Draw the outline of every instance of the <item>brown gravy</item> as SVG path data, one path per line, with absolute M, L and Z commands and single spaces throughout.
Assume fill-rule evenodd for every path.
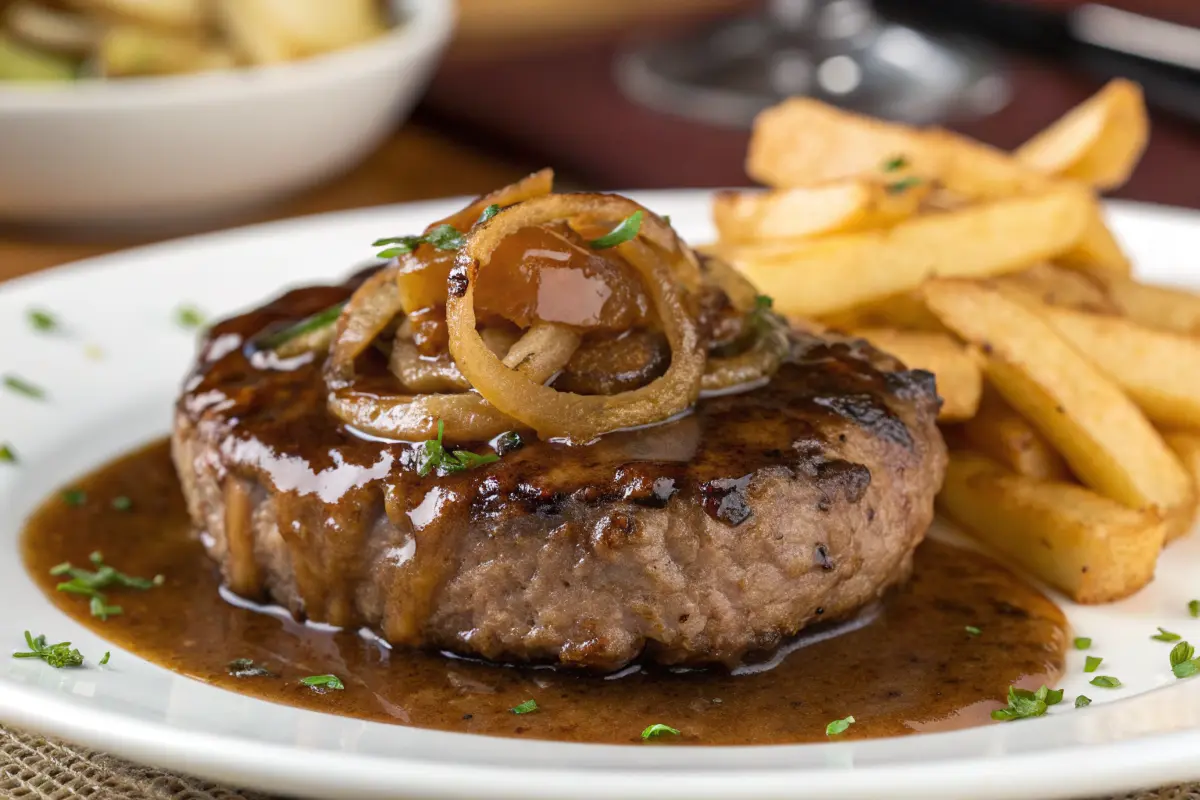
M 30 573 L 59 608 L 103 637 L 155 663 L 210 684 L 263 699 L 324 712 L 417 727 L 523 738 L 633 744 L 647 725 L 662 722 L 683 732 L 670 742 L 709 745 L 798 743 L 824 740 L 826 723 L 852 714 L 857 721 L 842 738 L 879 737 L 984 724 L 1011 684 L 1033 687 L 1058 680 L 1064 665 L 1067 622 L 1054 604 L 1015 575 L 981 555 L 931 540 L 917 550 L 913 580 L 884 599 L 874 618 L 859 628 L 797 648 L 772 670 L 738 677 L 721 670 L 685 672 L 645 671 L 614 679 L 468 662 L 435 654 L 388 649 L 354 631 L 329 632 L 229 604 L 220 596 L 218 572 L 192 534 L 165 440 L 117 460 L 68 488 L 86 491 L 87 501 L 76 507 L 55 495 L 33 516 L 23 537 L 24 560 Z M 65 560 L 84 566 L 97 549 L 115 568 L 137 576 L 165 575 L 164 586 L 146 591 L 116 590 L 109 595 L 125 612 L 104 622 L 90 616 L 86 598 L 57 592 L 49 569 Z M 232 677 L 226 665 L 236 658 L 249 658 L 276 674 L 272 677 Z M 298 683 L 304 675 L 338 674 L 346 690 L 318 692 Z M 516 716 L 509 709 L 533 698 L 538 711 Z M 120 495 L 133 501 L 129 510 L 114 509 L 112 500 Z

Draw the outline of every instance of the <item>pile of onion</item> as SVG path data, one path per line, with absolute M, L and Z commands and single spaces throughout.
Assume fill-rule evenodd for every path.
M 534 431 L 541 438 L 583 443 L 610 432 L 658 423 L 686 412 L 702 395 L 752 388 L 767 381 L 787 354 L 789 342 L 786 326 L 738 273 L 714 259 L 701 262 L 663 219 L 631 200 L 616 195 L 552 193 L 553 173 L 547 169 L 481 198 L 459 212 L 430 226 L 421 237 L 399 237 L 394 258 L 365 281 L 342 307 L 323 312 L 328 325 L 306 322 L 300 342 L 289 341 L 287 355 L 299 348 L 330 349 L 325 368 L 330 413 L 362 433 L 406 442 L 433 438 L 440 420 L 454 441 L 482 441 L 511 430 Z M 359 374 L 368 352 L 378 361 L 386 357 L 391 389 Z

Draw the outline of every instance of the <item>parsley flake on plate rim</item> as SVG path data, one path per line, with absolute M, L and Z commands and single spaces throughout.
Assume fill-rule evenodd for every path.
M 333 690 L 344 690 L 344 685 L 338 676 L 331 674 L 324 674 L 305 677 L 300 680 L 302 684 L 311 688 L 316 691 Z
M 655 739 L 667 736 L 677 736 L 681 735 L 680 730 L 662 723 L 655 723 L 646 727 L 641 733 L 641 738 L 643 741 Z

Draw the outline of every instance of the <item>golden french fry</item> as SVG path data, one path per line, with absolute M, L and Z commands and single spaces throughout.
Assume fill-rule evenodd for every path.
M 965 340 L 980 347 L 986 356 L 985 375 L 1005 400 L 1030 421 L 1056 447 L 1082 482 L 1100 493 L 1132 508 L 1157 508 L 1164 518 L 1189 510 L 1195 499 L 1189 476 L 1144 415 L 1117 385 L 1067 342 L 1041 316 L 993 288 L 963 281 L 935 280 L 922 289 L 929 309 Z
M 854 335 L 864 338 L 877 348 L 898 358 L 910 369 L 922 369 L 935 374 L 938 392 L 943 402 L 938 418 L 942 422 L 954 422 L 971 418 L 978 408 L 982 389 L 982 375 L 976 356 L 958 341 L 947 334 L 898 330 L 887 328 L 853 330 Z
M 794 97 L 760 113 L 755 121 L 745 167 L 750 177 L 773 187 L 795 187 L 855 176 L 889 174 L 886 169 L 900 160 L 903 170 L 921 178 L 934 179 L 950 191 L 970 199 L 1003 197 L 1044 188 L 1047 179 L 1036 170 L 1021 166 L 1005 152 L 939 129 L 917 129 L 847 112 L 812 99 Z
M 1171 431 L 1163 433 L 1164 439 L 1187 470 L 1197 488 L 1198 496 L 1200 496 L 1200 433 L 1185 431 Z M 1174 525 L 1167 532 L 1167 541 L 1169 542 L 1189 533 L 1195 528 L 1197 521 L 1197 516 L 1194 511 L 1190 517 L 1184 517 L 1181 524 Z
M 1149 122 L 1140 86 L 1127 80 L 1116 79 L 1016 150 L 1014 154 L 1021 162 L 1043 172 L 1079 180 L 1103 190 L 1116 188 L 1126 181 L 1144 151 L 1149 135 Z
M 981 200 L 1044 192 L 1057 181 L 1053 177 L 1022 163 L 1008 153 L 940 129 L 917 129 L 843 111 L 811 99 L 793 98 L 762 112 L 755 121 L 746 164 L 749 176 L 775 187 L 795 187 L 859 175 L 877 175 L 898 158 L 914 176 L 936 181 L 945 189 L 967 200 Z M 1078 246 L 1066 255 L 1071 266 L 1128 275 L 1130 264 L 1106 225 L 1099 203 L 1092 197 L 1088 223 Z
M 1150 582 L 1165 536 L 1164 524 L 1153 510 L 1133 510 L 1078 485 L 1043 481 L 1012 473 L 985 457 L 965 452 L 952 452 L 942 490 L 936 498 L 939 510 L 983 542 L 1080 603 L 1104 603 L 1126 597 Z
M 1046 438 L 992 389 L 985 388 L 976 414 L 957 428 L 966 446 L 992 459 L 1011 471 L 1023 476 L 1045 481 L 1070 481 L 1071 474 L 1066 462 Z
M 224 28 L 239 50 L 250 63 L 271 63 L 323 53 L 366 41 L 385 32 L 387 25 L 379 3 L 374 0 L 273 0 L 217 0 L 218 16 Z
M 819 321 L 827 327 L 845 331 L 863 328 L 885 327 L 932 332 L 947 332 L 945 326 L 928 310 L 917 292 L 907 292 L 889 296 L 874 302 L 861 305 L 820 317 Z
M 927 181 L 897 191 L 881 181 L 858 178 L 850 178 L 816 186 L 772 191 L 726 191 L 717 193 L 713 202 L 713 219 L 722 242 L 741 243 L 765 239 L 799 238 L 886 226 L 912 216 L 918 211 L 931 186 Z
M 1097 276 L 1104 286 L 1111 301 L 1118 311 L 1133 321 L 1148 327 L 1190 335 L 1200 335 L 1200 296 L 1186 290 L 1139 283 L 1129 278 L 1117 276 Z
M 1063 185 L 1043 194 L 988 202 L 954 211 L 913 218 L 890 228 L 824 237 L 799 244 L 769 244 L 716 247 L 717 251 L 762 291 L 775 299 L 775 307 L 783 313 L 804 316 L 826 315 L 915 289 L 932 276 L 983 277 L 1014 271 L 1064 252 L 1077 241 L 1084 223 L 1089 195 L 1079 187 Z
M 1038 312 L 1057 332 L 1125 391 L 1151 421 L 1164 426 L 1200 429 L 1200 339 L 1148 328 L 1121 317 L 1103 316 L 1043 305 Z
M 1026 271 L 1009 274 L 992 279 L 991 283 L 1009 295 L 1037 305 L 1044 304 L 1103 314 L 1118 314 L 1119 309 L 1109 296 L 1103 284 L 1092 275 L 1075 270 L 1060 267 L 1050 264 L 1039 264 Z

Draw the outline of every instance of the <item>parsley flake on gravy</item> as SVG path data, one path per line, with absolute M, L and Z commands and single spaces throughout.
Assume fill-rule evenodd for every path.
M 124 612 L 120 606 L 108 604 L 105 590 L 116 588 L 134 589 L 143 591 L 162 584 L 161 576 L 150 579 L 127 575 L 104 563 L 102 554 L 98 551 L 90 554 L 89 559 L 97 569 L 93 571 L 75 567 L 69 561 L 58 564 L 49 571 L 52 576 L 66 576 L 71 578 L 56 585 L 58 591 L 89 597 L 91 615 L 102 620 Z
M 680 735 L 680 731 L 670 726 L 660 723 L 656 723 L 648 726 L 641 732 L 641 739 L 646 740 L 659 738 L 663 736 L 672 735 L 676 736 Z
M 607 234 L 589 242 L 589 246 L 594 250 L 607 249 L 632 240 L 636 237 L 640 230 L 644 215 L 643 210 L 637 210 L 627 217 Z
M 79 651 L 70 647 L 70 642 L 63 642 L 52 645 L 48 644 L 44 635 L 33 637 L 29 631 L 25 631 L 24 636 L 29 652 L 13 652 L 13 658 L 38 658 L 43 660 L 53 668 L 81 667 L 84 660 Z
M 538 705 L 535 700 L 531 699 L 521 703 L 510 709 L 510 713 L 517 715 L 521 715 L 531 713 L 538 710 Z
M 978 637 L 982 633 L 981 629 L 975 626 L 969 626 L 969 625 L 965 627 L 965 631 L 969 636 L 974 637 Z
M 437 475 L 441 476 L 464 471 L 499 461 L 500 456 L 494 453 L 481 455 L 470 451 L 460 450 L 449 451 L 443 446 L 444 423 L 441 419 L 437 421 L 437 438 L 423 442 L 416 450 L 416 469 L 419 476 L 423 478 L 436 471 Z
M 1049 707 L 1060 703 L 1063 698 L 1063 690 L 1059 689 L 1053 690 L 1044 685 L 1035 691 L 1010 686 L 1008 694 L 1008 707 L 990 712 L 992 719 L 998 721 L 1008 721 L 1019 719 L 1043 716 Z
M 274 674 L 265 668 L 257 665 L 253 660 L 246 658 L 239 658 L 228 663 L 227 668 L 228 672 L 231 676 L 239 678 L 254 677 L 274 676 Z
M 832 736 L 840 735 L 850 728 L 856 721 L 853 715 L 841 719 L 835 720 L 829 723 L 826 728 L 826 736 Z
M 132 507 L 132 500 L 126 496 L 116 496 L 111 502 L 111 506 L 114 510 L 121 511 L 129 511 Z
M 329 674 L 305 677 L 301 679 L 301 683 L 315 690 L 342 690 L 345 688 L 343 682 L 335 675 Z
M 70 490 L 64 490 L 61 495 L 63 502 L 72 507 L 81 507 L 87 502 L 87 495 L 85 491 L 76 489 Z

